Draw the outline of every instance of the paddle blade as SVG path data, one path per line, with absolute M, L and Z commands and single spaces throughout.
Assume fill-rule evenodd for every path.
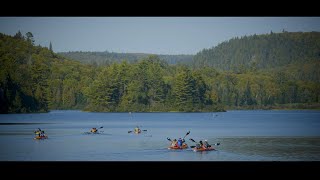
M 146 131 L 148 130 L 144 130 L 142 131 Z
M 216 143 L 217 146 L 221 144 L 220 143 Z
M 128 131 L 128 133 L 131 133 L 133 131 Z
M 190 135 L 190 131 L 188 131 L 184 137 L 183 136 L 183 140 L 189 133 Z
M 100 129 L 104 127 L 102 126 L 101 126 Z
M 197 146 L 190 146 L 190 148 L 195 148 Z
M 195 142 L 195 139 L 194 141 L 191 137 L 189 140 Z
M 170 141 L 171 141 L 171 139 L 167 137 L 167 140 Z

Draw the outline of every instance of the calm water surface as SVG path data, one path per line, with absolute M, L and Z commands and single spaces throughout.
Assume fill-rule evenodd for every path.
M 95 113 L 76 111 L 53 111 L 49 113 L 35 114 L 0 114 L 0 161 L 320 161 L 320 111 L 260 111 L 256 111 L 233 111 L 214 113 Z M 189 130 L 190 134 L 185 139 L 189 146 L 196 145 L 189 138 L 196 140 L 206 139 L 212 144 L 220 142 L 220 146 L 215 146 L 216 151 L 194 152 L 189 148 L 185 150 L 168 150 L 169 142 L 167 138 L 173 139 L 185 136 Z M 34 140 L 33 131 L 38 128 L 44 129 L 49 138 L 44 140 Z M 127 133 L 138 125 L 145 131 L 140 134 Z M 99 134 L 85 134 L 93 127 L 102 127 Z

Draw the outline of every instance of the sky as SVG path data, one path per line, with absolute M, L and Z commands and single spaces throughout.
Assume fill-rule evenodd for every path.
M 48 47 L 51 41 L 54 52 L 83 51 L 104 51 L 124 53 L 142 53 L 165 54 L 195 54 L 205 48 L 210 48 L 216 46 L 221 43 L 235 37 L 239 37 L 257 34 L 264 34 L 272 32 L 277 33 L 284 30 L 290 32 L 305 32 L 316 31 L 320 32 L 320 17 L 0 17 L 0 32 L 9 35 L 15 35 L 19 30 L 24 34 L 30 32 L 34 35 L 35 45 Z

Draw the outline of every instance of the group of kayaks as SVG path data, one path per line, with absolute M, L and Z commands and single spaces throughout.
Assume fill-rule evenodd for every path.
M 215 150 L 215 148 L 207 142 L 207 140 L 196 142 L 194 139 L 190 138 L 189 140 L 197 144 L 195 145 L 197 146 L 189 146 L 193 149 L 192 150 L 196 152 L 209 151 Z M 171 145 L 167 148 L 169 149 L 176 150 L 187 149 L 188 147 L 188 146 L 185 142 L 184 138 L 191 133 L 190 132 L 189 130 L 184 137 L 179 139 L 178 142 L 176 139 L 172 140 L 170 138 L 166 138 L 171 142 Z M 220 143 L 217 143 L 213 145 L 217 145 L 216 146 L 220 145 Z
M 180 150 L 189 148 L 189 146 L 185 143 L 184 139 L 189 133 L 190 135 L 190 131 L 188 131 L 186 135 L 183 137 L 183 141 L 179 146 L 178 140 L 177 142 L 175 138 L 173 142 L 170 138 L 167 138 L 168 140 L 172 142 L 172 143 L 168 148 L 168 149 L 175 150 Z M 214 148 L 205 141 L 205 146 L 200 140 L 199 143 L 198 142 L 197 146 L 190 146 L 194 152 L 211 151 L 216 149 Z M 38 130 L 37 130 L 33 132 L 37 135 L 34 138 L 34 139 L 39 140 L 44 139 L 48 139 L 48 137 L 39 127 Z M 92 128 L 90 131 L 85 133 L 92 134 L 99 134 L 98 129 L 104 128 L 102 127 L 98 128 Z M 148 131 L 146 130 L 141 130 L 141 129 L 137 127 L 132 131 L 128 131 L 128 133 L 134 132 L 132 133 L 139 134 L 143 132 L 141 131 Z M 196 141 L 190 138 L 189 140 L 194 142 L 197 143 Z M 216 145 L 220 145 L 220 143 L 216 143 L 218 144 L 213 144 Z M 179 140 L 182 140 L 180 137 Z
M 203 146 L 199 147 L 194 146 L 196 147 L 191 146 L 192 150 L 195 152 L 210 151 L 215 150 L 212 146 L 208 147 Z M 169 146 L 168 149 L 176 150 L 187 149 L 188 147 L 188 145 L 184 143 L 182 146 L 174 145 L 176 146 Z
M 216 150 L 212 147 L 206 147 L 208 148 L 203 147 L 197 148 L 195 147 L 191 149 L 196 152 L 207 151 L 209 151 Z M 176 146 L 172 147 L 170 147 L 172 146 L 168 147 L 168 149 L 176 149 L 174 150 L 179 149 L 187 149 L 188 147 L 188 145 L 184 145 L 181 147 Z

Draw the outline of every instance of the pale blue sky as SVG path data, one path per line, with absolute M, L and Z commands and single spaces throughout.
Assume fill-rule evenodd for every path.
M 297 32 L 320 31 L 320 17 L 0 17 L 0 32 L 9 35 L 13 35 L 19 30 L 24 34 L 27 32 L 32 32 L 35 40 L 35 44 L 48 47 L 51 40 L 54 52 L 79 51 L 94 51 L 125 52 L 149 53 L 162 54 L 195 54 L 204 48 L 209 48 L 236 36 L 240 37 L 245 35 L 262 34 L 273 32 L 282 32 L 283 29 L 290 32 Z

